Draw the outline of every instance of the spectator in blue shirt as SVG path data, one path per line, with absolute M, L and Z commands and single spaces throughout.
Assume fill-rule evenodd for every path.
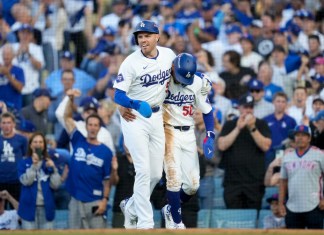
M 272 142 L 271 146 L 269 150 L 266 154 L 266 168 L 273 159 L 274 161 L 275 153 L 276 149 L 283 149 L 284 144 L 288 139 L 289 130 L 293 129 L 297 125 L 295 120 L 291 117 L 285 113 L 287 106 L 288 98 L 286 94 L 282 92 L 277 92 L 274 96 L 273 100 L 273 104 L 275 109 L 274 113 L 267 116 L 263 119 L 267 122 L 272 134 L 271 136 Z
M 75 79 L 74 88 L 81 90 L 82 94 L 86 94 L 92 89 L 93 89 L 96 83 L 95 79 L 85 72 L 75 67 L 74 56 L 71 52 L 67 51 L 64 51 L 61 55 L 60 64 L 61 68 L 52 72 L 47 78 L 45 82 L 46 87 L 51 90 L 51 94 L 52 96 L 56 96 L 61 92 L 63 91 L 63 86 L 61 82 L 62 72 L 65 70 L 72 70 L 74 74 Z

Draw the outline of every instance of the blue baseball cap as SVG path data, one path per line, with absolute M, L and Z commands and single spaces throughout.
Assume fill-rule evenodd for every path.
M 239 26 L 235 24 L 230 24 L 232 25 L 228 25 L 225 31 L 226 34 L 228 35 L 233 33 L 237 33 L 242 34 L 242 30 L 241 30 L 240 26 Z
M 30 32 L 34 32 L 32 31 L 34 30 L 32 26 L 28 24 L 23 24 L 19 27 L 18 31 L 22 31 L 25 30 Z
M 33 97 L 36 98 L 43 96 L 45 96 L 49 98 L 51 100 L 55 100 L 56 98 L 51 96 L 49 89 L 43 88 L 40 88 L 36 89 L 33 93 Z
M 318 112 L 314 119 L 314 121 L 317 121 L 324 120 L 324 110 L 322 110 Z
M 202 5 L 202 10 L 205 11 L 211 10 L 213 7 L 213 5 L 211 1 L 209 0 L 204 0 L 203 2 L 202 0 L 201 7 Z
M 103 35 L 106 36 L 115 36 L 116 32 L 112 27 L 109 26 L 105 28 L 103 32 Z
M 160 6 L 168 8 L 173 8 L 174 6 L 174 4 L 172 2 L 168 1 L 161 1 L 160 4 Z
M 69 60 L 73 60 L 74 59 L 74 55 L 69 51 L 63 51 L 61 54 L 61 58 Z
M 99 104 L 98 100 L 94 97 L 90 96 L 83 98 L 80 102 L 79 106 L 82 107 L 83 111 L 90 110 L 88 109 L 92 109 L 96 111 L 97 111 L 98 107 L 99 109 Z
M 311 130 L 309 126 L 303 125 L 297 125 L 294 129 L 293 133 L 292 133 L 294 136 L 298 133 L 304 133 L 309 135 L 310 137 L 311 135 Z
M 248 82 L 248 86 L 249 90 L 263 90 L 264 86 L 264 85 L 260 80 L 256 79 L 252 79 Z
M 245 40 L 251 42 L 253 44 L 254 43 L 253 36 L 249 34 L 245 35 L 243 35 L 240 39 L 240 41 Z
M 315 74 L 317 75 L 311 76 L 311 79 L 317 81 L 317 82 L 322 84 L 323 82 L 324 84 L 324 76 L 320 75 L 321 74 Z

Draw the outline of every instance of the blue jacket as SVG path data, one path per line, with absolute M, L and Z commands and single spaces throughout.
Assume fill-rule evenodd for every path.
M 31 168 L 33 165 L 31 156 L 21 160 L 18 165 L 18 176 L 21 183 L 22 183 L 19 203 L 18 214 L 22 219 L 29 221 L 35 221 L 36 204 L 37 194 L 37 190 L 38 181 L 37 176 L 33 176 L 33 181 L 30 176 L 30 183 L 22 182 L 23 181 L 21 177 L 23 174 L 27 173 L 27 171 L 31 172 Z M 41 171 L 45 172 L 42 176 L 41 184 L 44 200 L 44 204 L 46 219 L 48 221 L 53 221 L 55 217 L 55 209 L 54 194 L 53 190 L 50 185 L 50 181 L 51 177 L 55 176 L 56 177 L 60 177 L 56 169 L 54 171 L 50 168 L 46 168 L 44 160 L 41 166 Z M 58 187 L 56 184 L 54 187 Z

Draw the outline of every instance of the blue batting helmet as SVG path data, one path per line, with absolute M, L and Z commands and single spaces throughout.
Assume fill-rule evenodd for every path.
M 137 34 L 141 32 L 146 32 L 155 34 L 159 34 L 159 31 L 158 26 L 155 22 L 147 20 L 143 20 L 137 24 L 133 33 L 134 35 L 136 44 L 138 45 Z
M 197 64 L 196 59 L 191 55 L 187 53 L 180 53 L 173 61 L 173 66 L 175 78 L 178 82 L 184 85 L 190 85 L 193 83 L 195 72 L 196 74 Z

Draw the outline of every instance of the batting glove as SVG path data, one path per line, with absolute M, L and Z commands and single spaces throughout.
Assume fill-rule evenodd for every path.
M 146 118 L 150 118 L 152 114 L 152 110 L 150 106 L 147 102 L 138 100 L 133 100 L 132 104 L 132 108 L 139 112 L 140 114 Z
M 211 131 L 208 131 L 206 136 L 204 140 L 203 147 L 204 154 L 207 159 L 211 159 L 213 157 L 215 149 L 214 141 L 215 137 L 215 133 Z
M 208 76 L 204 76 L 202 80 L 202 83 L 201 94 L 204 96 L 208 94 L 209 94 L 210 91 L 212 87 L 212 83 L 210 81 L 207 77 Z

